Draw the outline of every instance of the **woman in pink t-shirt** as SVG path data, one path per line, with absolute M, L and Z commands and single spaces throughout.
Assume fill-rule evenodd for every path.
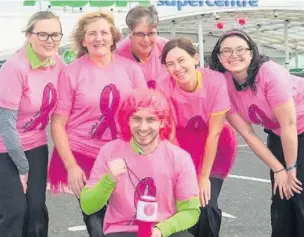
M 147 88 L 142 72 L 136 63 L 117 55 L 112 54 L 121 35 L 114 24 L 114 19 L 108 14 L 101 12 L 92 12 L 84 15 L 77 23 L 72 38 L 74 42 L 78 58 L 66 67 L 61 74 L 58 83 L 58 103 L 52 118 L 51 130 L 55 146 L 49 170 L 49 179 L 52 190 L 66 190 L 67 185 L 77 198 L 85 184 L 101 146 L 110 141 L 119 137 L 119 133 L 114 119 L 116 111 L 122 98 L 138 87 Z M 101 236 L 102 232 L 101 226 L 104 210 L 90 216 L 83 215 L 90 236 Z
M 153 5 L 148 7 L 138 6 L 134 8 L 129 11 L 126 17 L 126 23 L 129 29 L 129 37 L 118 43 L 116 52 L 120 55 L 129 59 L 136 62 L 141 68 L 143 72 L 148 85 L 151 88 L 155 88 L 155 84 L 162 75 L 167 74 L 165 67 L 161 64 L 160 60 L 160 56 L 163 48 L 165 44 L 168 40 L 162 37 L 158 36 L 157 27 L 159 20 L 158 13 Z
M 50 115 L 53 111 L 57 100 L 56 86 L 60 70 L 65 66 L 57 54 L 59 45 L 62 38 L 62 30 L 59 18 L 50 11 L 35 13 L 29 20 L 25 32 L 27 40 L 25 46 L 8 59 L 0 70 L 0 196 L 0 236 L 11 237 L 47 237 L 49 219 L 45 201 L 48 159 L 48 152 L 46 128 L 48 124 Z
M 304 181 L 304 79 L 293 76 L 282 66 L 270 61 L 268 57 L 259 54 L 257 46 L 248 34 L 240 30 L 231 30 L 224 34 L 218 41 L 213 50 L 210 67 L 225 74 L 232 107 L 227 119 L 241 135 L 250 147 L 271 169 L 271 177 L 273 192 L 271 210 L 272 237 L 300 237 L 304 236 L 304 195 L 301 187 Z M 267 147 L 253 130 L 252 124 L 261 125 L 268 134 Z
M 169 98 L 175 110 L 176 135 L 177 143 L 183 148 L 191 154 L 196 170 L 199 183 L 202 208 L 200 220 L 190 231 L 197 237 L 206 236 L 219 236 L 221 217 L 221 211 L 218 207 L 217 200 L 221 190 L 223 179 L 228 175 L 234 160 L 236 154 L 237 138 L 231 127 L 225 122 L 226 114 L 230 108 L 230 104 L 224 76 L 220 73 L 206 68 L 198 68 L 199 56 L 196 49 L 190 40 L 186 38 L 178 38 L 169 41 L 165 46 L 161 57 L 161 61 L 166 67 L 170 75 L 164 77 L 160 80 L 157 88 L 163 91 Z

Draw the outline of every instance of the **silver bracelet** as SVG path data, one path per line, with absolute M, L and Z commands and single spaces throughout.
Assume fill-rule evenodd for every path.
M 297 168 L 297 164 L 295 164 L 291 166 L 286 168 L 287 171 L 290 171 L 296 168 Z

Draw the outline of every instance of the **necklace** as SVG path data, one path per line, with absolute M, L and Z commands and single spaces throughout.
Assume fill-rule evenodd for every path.
M 242 84 L 240 84 L 233 78 L 234 85 L 237 91 L 242 91 L 248 87 L 248 83 L 246 82 Z

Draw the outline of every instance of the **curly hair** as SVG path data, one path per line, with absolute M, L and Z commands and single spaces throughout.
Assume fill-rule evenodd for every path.
M 164 127 L 160 131 L 160 139 L 164 140 L 165 139 L 169 140 L 173 130 L 174 123 L 171 109 L 170 104 L 166 96 L 162 93 L 156 90 L 152 89 L 135 89 L 132 93 L 127 96 L 121 103 L 116 115 L 119 127 L 120 127 L 122 139 L 126 141 L 130 140 L 132 136 L 130 129 L 129 123 L 130 117 L 140 109 L 143 108 L 149 109 L 164 123 Z

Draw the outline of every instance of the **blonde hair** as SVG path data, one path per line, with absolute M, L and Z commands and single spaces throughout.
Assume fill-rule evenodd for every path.
M 60 30 L 62 33 L 62 26 L 59 17 L 52 12 L 50 11 L 40 11 L 32 15 L 28 21 L 26 28 L 24 31 L 25 34 L 30 33 L 32 33 L 34 30 L 35 26 L 39 21 L 47 19 L 54 19 L 58 20 L 58 21 L 60 25 Z
M 110 29 L 112 36 L 113 40 L 113 44 L 111 48 L 112 53 L 116 48 L 116 44 L 121 38 L 121 34 L 117 27 L 115 25 L 114 19 L 112 15 L 110 13 L 102 11 L 95 11 L 97 12 L 92 12 L 84 14 L 78 21 L 71 36 L 73 47 L 76 52 L 78 58 L 82 56 L 87 53 L 88 53 L 87 49 L 84 47 L 82 43 L 85 37 L 86 32 L 85 28 L 87 25 L 100 19 L 103 19 L 107 21 L 110 25 Z

